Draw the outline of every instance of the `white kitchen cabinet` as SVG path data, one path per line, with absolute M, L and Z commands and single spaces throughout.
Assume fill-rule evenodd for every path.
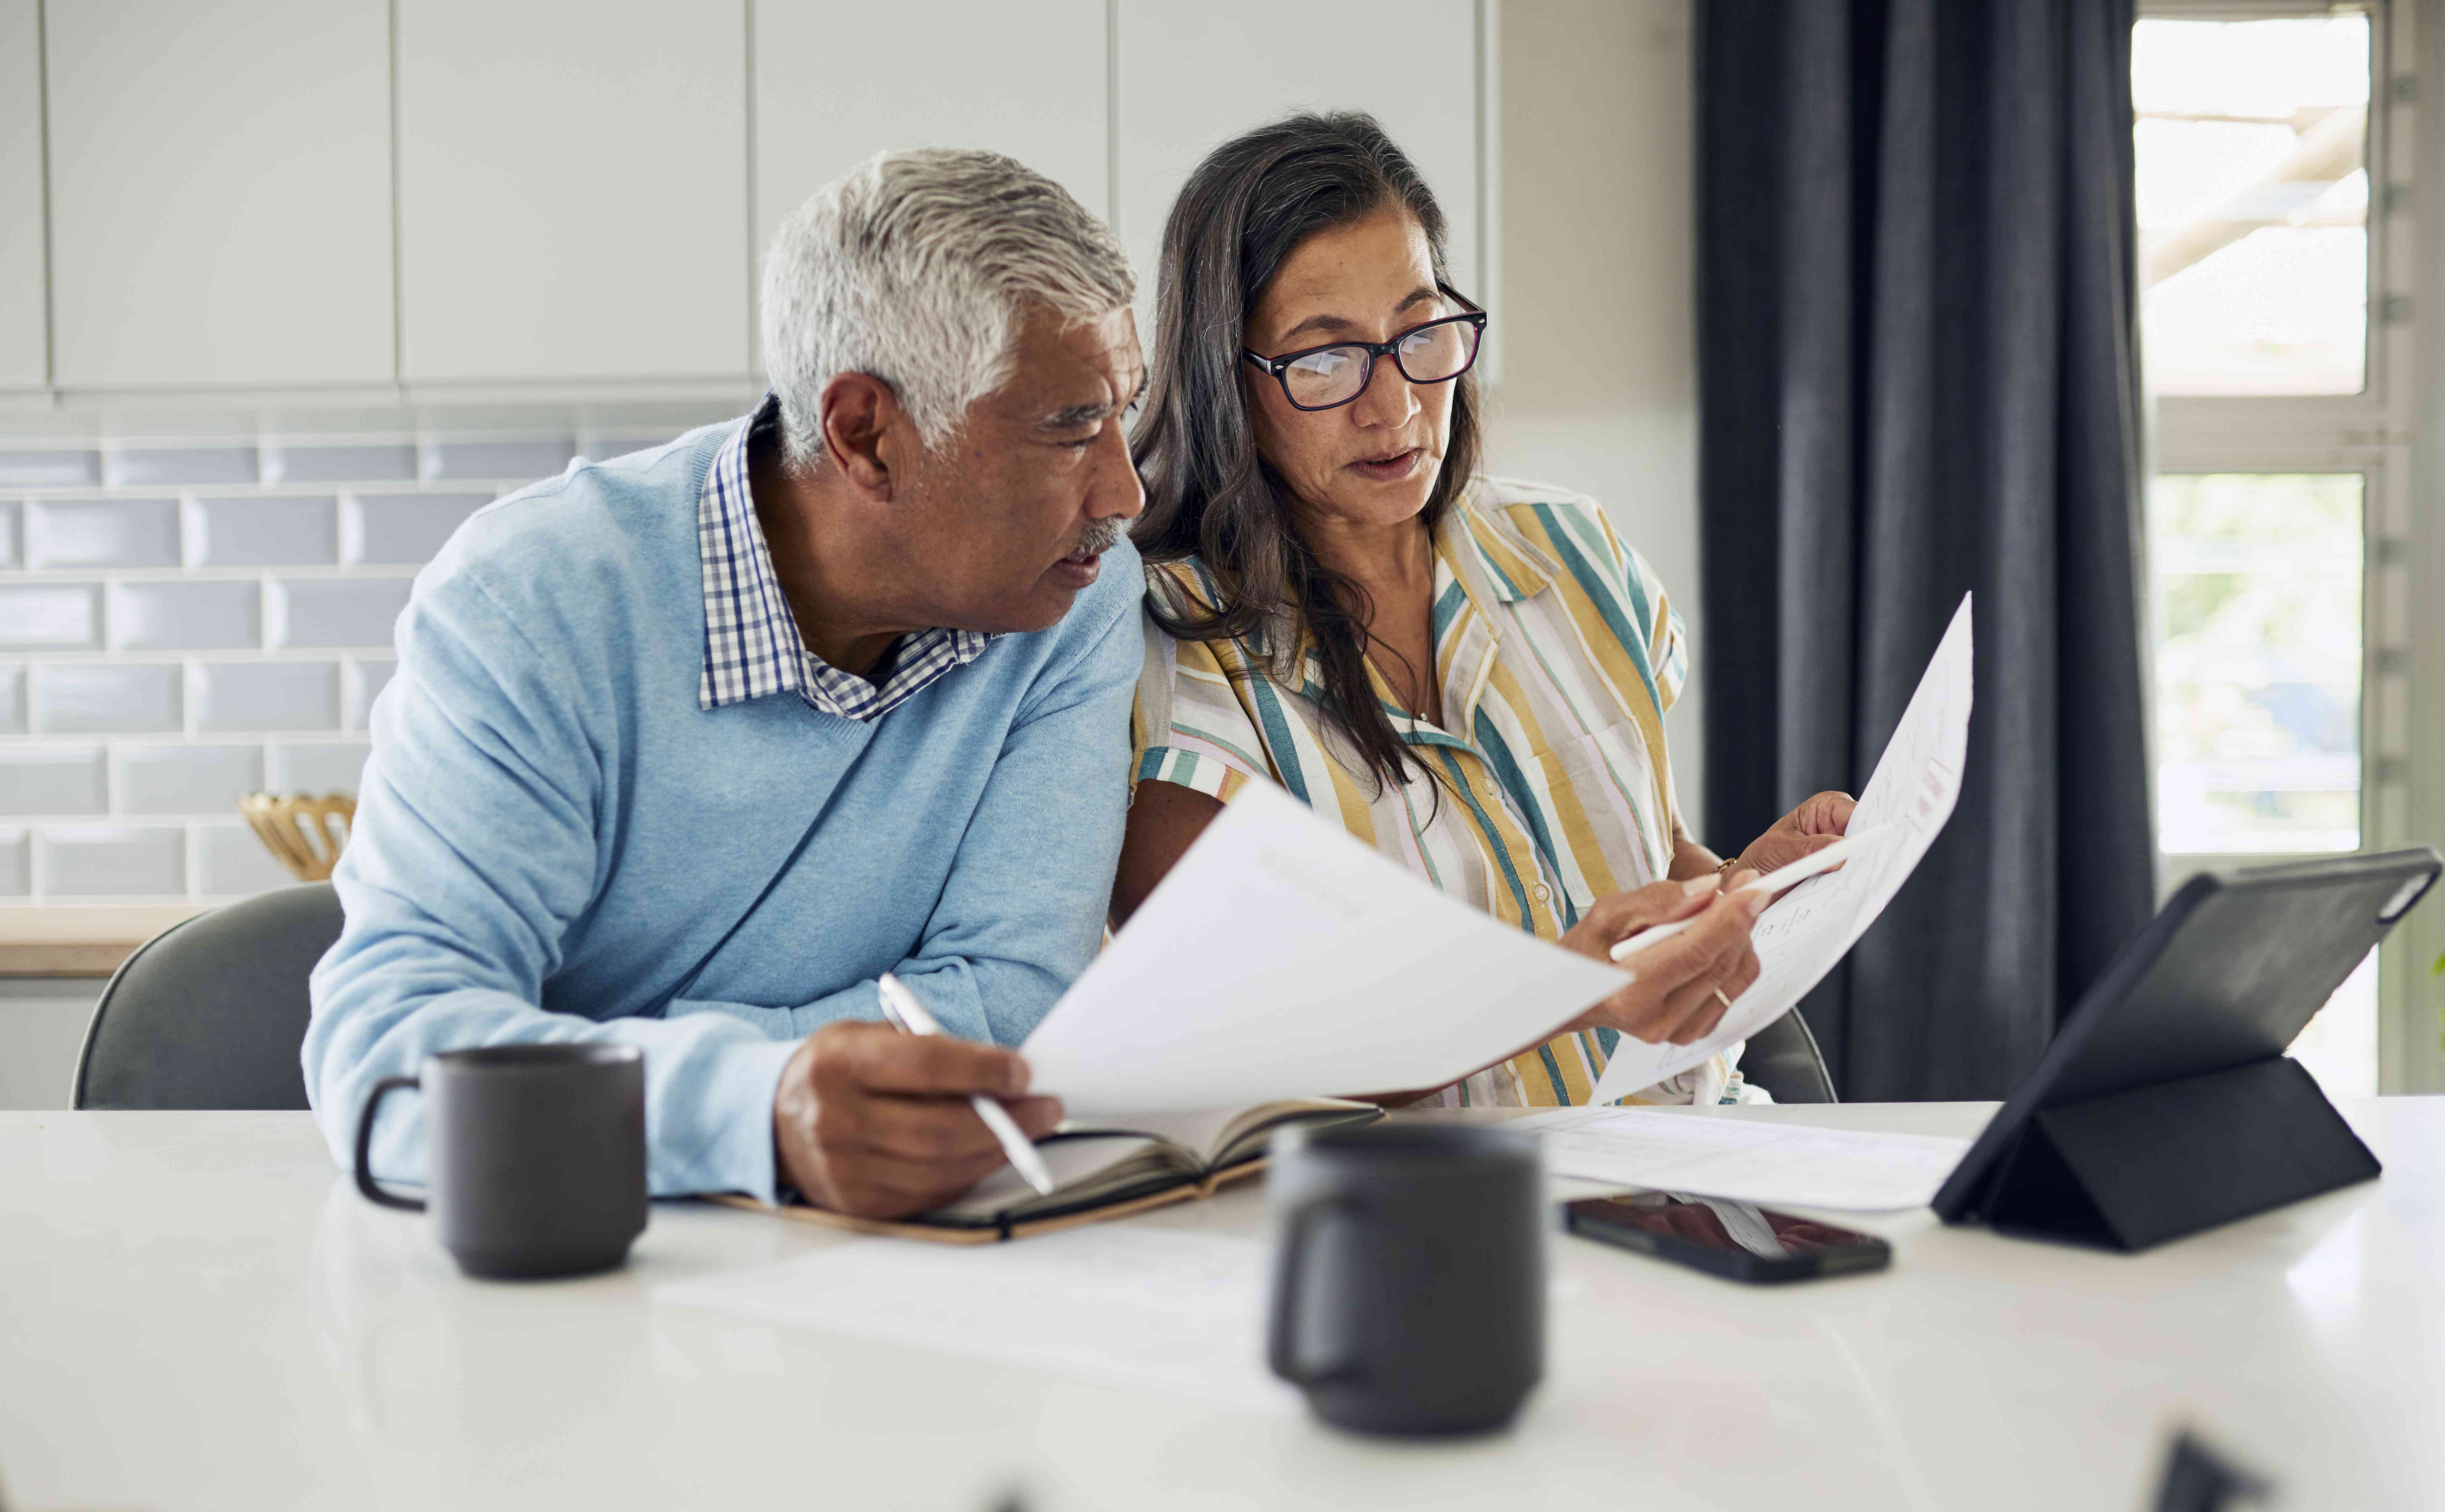
M 408 382 L 736 377 L 747 370 L 749 354 L 746 0 L 396 0 L 402 374 Z
M 1118 228 L 1148 289 L 1141 305 L 1150 308 L 1155 261 L 1167 215 L 1186 176 L 1209 150 L 1237 133 L 1300 108 L 1370 111 L 1421 170 L 1446 214 L 1449 270 L 1460 291 L 1483 300 L 1478 239 L 1481 215 L 1477 126 L 1479 65 L 1476 0 L 1239 0 L 1223 6 L 1205 0 L 1118 0 Z
M 394 376 L 386 0 L 81 0 L 48 6 L 46 20 L 55 379 L 61 386 L 387 382 Z
M 0 387 L 42 385 L 47 379 L 45 221 L 43 213 L 38 0 L 0 0 Z
M 980 5 L 973 0 L 904 0 L 890 7 L 825 7 L 766 1 L 755 9 L 756 250 L 762 253 L 781 221 L 815 190 L 879 151 L 918 146 L 982 147 L 1008 154 L 1054 179 L 1097 215 L 1109 215 L 1107 9 L 1103 0 L 1028 0 L 1027 4 Z

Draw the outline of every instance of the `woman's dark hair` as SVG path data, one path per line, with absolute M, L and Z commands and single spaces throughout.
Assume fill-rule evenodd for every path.
M 1361 587 L 1325 566 L 1293 528 L 1289 490 L 1259 455 L 1241 384 L 1243 333 L 1250 310 L 1295 249 L 1319 232 L 1358 223 L 1386 206 L 1398 206 L 1417 222 L 1429 243 L 1437 282 L 1447 284 L 1445 217 L 1418 170 L 1370 116 L 1299 114 L 1243 134 L 1216 149 L 1194 171 L 1171 210 L 1163 238 L 1153 361 L 1144 412 L 1131 442 L 1148 502 L 1131 535 L 1149 564 L 1199 556 L 1220 590 L 1217 608 L 1148 601 L 1159 625 L 1185 641 L 1250 637 L 1271 656 L 1291 649 L 1263 644 L 1285 608 L 1302 616 L 1321 661 L 1327 712 L 1380 779 L 1407 783 L 1409 762 L 1432 780 L 1432 768 L 1404 745 L 1371 687 L 1366 665 L 1372 607 Z M 1456 379 L 1446 450 L 1421 519 L 1432 530 L 1476 472 L 1482 422 L 1473 372 Z

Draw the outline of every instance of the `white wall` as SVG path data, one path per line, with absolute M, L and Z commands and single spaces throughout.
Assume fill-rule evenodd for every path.
M 1700 615 L 1695 484 L 1696 404 L 1691 300 L 1689 0 L 1542 0 L 1503 6 L 1500 15 L 1499 175 L 1501 377 L 1494 393 L 1491 461 L 1496 471 L 1581 490 L 1602 501 L 1622 535 L 1652 563 L 1692 632 L 1692 681 L 1670 718 L 1672 758 L 1683 813 L 1699 827 L 1706 644 Z
M 0 389 L 39 385 L 47 379 L 47 281 L 39 40 L 40 19 L 37 0 L 0 0 Z

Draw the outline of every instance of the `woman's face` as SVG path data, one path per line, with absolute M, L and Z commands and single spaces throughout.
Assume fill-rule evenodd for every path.
M 1244 361 L 1240 364 L 1260 454 L 1291 489 L 1303 511 L 1356 525 L 1389 525 L 1413 518 L 1423 509 L 1439 475 L 1448 438 L 1454 383 L 1412 384 L 1389 356 L 1378 357 L 1368 387 L 1354 401 L 1328 410 L 1303 411 L 1291 404 L 1278 380 Z M 1437 291 L 1428 241 L 1413 216 L 1392 205 L 1357 223 L 1315 233 L 1295 250 L 1258 299 L 1242 339 L 1247 349 L 1270 358 L 1339 341 L 1381 343 L 1420 324 L 1460 311 Z

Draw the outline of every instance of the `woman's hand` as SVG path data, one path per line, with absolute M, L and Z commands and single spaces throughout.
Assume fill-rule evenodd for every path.
M 1851 795 L 1838 792 L 1821 792 L 1803 801 L 1755 841 L 1741 854 L 1740 867 L 1762 875 L 1799 861 L 1835 842 L 1845 833 L 1857 802 Z
M 1626 966 L 1637 979 L 1566 1027 L 1566 1031 L 1596 1027 L 1614 1028 L 1651 1044 L 1696 1042 L 1716 1027 L 1728 1004 L 1754 981 L 1760 970 L 1748 935 L 1758 914 L 1771 900 L 1764 894 L 1736 892 L 1750 873 L 1736 871 L 1720 892 L 1712 873 L 1685 883 L 1664 882 L 1597 900 L 1559 943 L 1565 947 L 1610 965 L 1613 945 L 1656 924 L 1697 916 L 1697 922 L 1674 937 L 1638 952 Z

